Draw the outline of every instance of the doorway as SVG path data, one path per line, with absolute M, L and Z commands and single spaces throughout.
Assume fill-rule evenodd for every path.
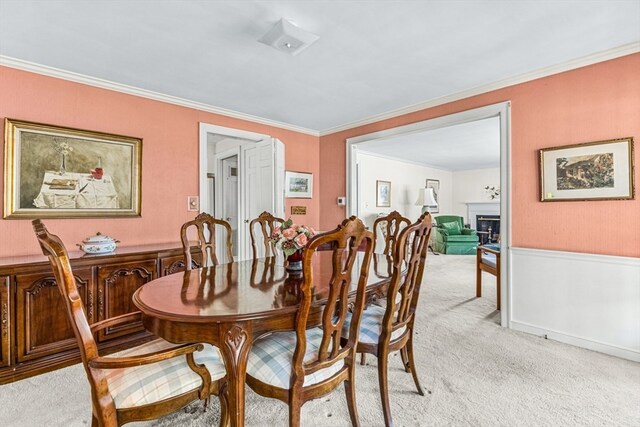
M 346 149 L 347 167 L 347 215 L 359 215 L 361 210 L 361 195 L 359 191 L 359 184 L 363 178 L 357 161 L 359 150 L 368 143 L 394 137 L 398 137 L 465 124 L 496 117 L 499 123 L 500 169 L 499 177 L 501 192 L 499 207 L 499 213 L 501 220 L 500 228 L 501 256 L 502 260 L 500 273 L 501 283 L 501 311 L 500 316 L 501 326 L 510 327 L 511 289 L 511 282 L 510 278 L 511 266 L 510 248 L 511 244 L 511 208 L 510 201 L 511 191 L 510 187 L 511 179 L 510 144 L 510 103 L 508 101 L 440 117 L 347 139 Z
M 200 187 L 200 210 L 230 223 L 232 231 L 232 252 L 235 260 L 246 260 L 251 256 L 248 223 L 263 211 L 268 211 L 279 217 L 284 214 L 284 143 L 268 135 L 202 123 L 200 123 L 200 150 L 199 157 L 200 169 L 199 173 Z M 215 245 L 219 248 L 223 247 L 223 239 Z M 224 253 L 219 253 L 220 257 L 224 259 Z
M 238 155 L 234 155 L 222 159 L 220 175 L 222 187 L 221 197 L 222 201 L 221 212 L 220 216 L 227 221 L 231 225 L 232 233 L 232 253 L 235 259 L 239 257 L 238 248 L 238 230 L 239 226 L 238 221 L 239 192 L 238 169 Z

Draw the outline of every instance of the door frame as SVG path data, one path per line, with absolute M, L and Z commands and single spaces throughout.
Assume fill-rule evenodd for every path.
M 422 132 L 494 117 L 498 117 L 500 121 L 500 174 L 501 196 L 500 210 L 501 220 L 501 254 L 502 258 L 500 276 L 503 289 L 501 289 L 501 326 L 510 328 L 510 321 L 512 286 L 512 267 L 510 250 L 512 246 L 511 233 L 511 133 L 510 101 L 498 103 L 405 125 L 346 139 L 346 141 L 347 215 L 358 215 L 359 209 L 357 153 L 358 145 L 370 141 L 389 138 L 393 136 Z
M 259 142 L 267 139 L 271 139 L 270 135 L 263 134 L 210 124 L 199 121 L 199 173 L 198 177 L 199 183 L 199 190 L 200 212 L 204 212 L 206 207 L 210 205 L 209 195 L 207 189 L 207 171 L 208 151 L 207 134 L 216 134 L 228 136 L 234 138 L 239 138 L 254 142 Z

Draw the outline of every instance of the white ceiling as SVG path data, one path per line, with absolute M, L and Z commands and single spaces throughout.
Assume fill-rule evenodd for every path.
M 498 116 L 472 122 L 411 134 L 400 135 L 359 144 L 358 149 L 367 153 L 418 163 L 446 170 L 455 171 L 494 168 L 500 167 L 500 122 Z
M 220 1 L 0 0 L 0 55 L 124 84 L 316 131 L 326 131 L 406 107 L 480 87 L 618 47 L 640 42 L 640 0 L 574 0 L 346 1 Z M 302 28 L 321 36 L 315 44 L 294 58 L 256 41 L 281 17 L 293 20 Z

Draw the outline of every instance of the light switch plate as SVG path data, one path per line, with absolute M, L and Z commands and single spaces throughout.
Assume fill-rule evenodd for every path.
M 197 196 L 188 196 L 188 211 L 199 211 L 199 197 Z

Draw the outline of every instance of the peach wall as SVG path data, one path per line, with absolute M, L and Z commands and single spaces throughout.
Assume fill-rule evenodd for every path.
M 327 229 L 345 217 L 345 209 L 334 202 L 337 197 L 345 194 L 345 139 L 508 100 L 512 102 L 511 118 L 512 134 L 512 242 L 514 246 L 520 247 L 623 256 L 640 257 L 640 199 L 621 201 L 562 202 L 539 203 L 538 148 L 632 136 L 637 146 L 640 140 L 640 53 L 623 57 L 513 86 L 326 136 L 320 138 L 321 187 L 321 229 Z M 640 148 L 636 146 L 635 165 L 640 164 Z M 635 184 L 637 193 L 640 174 L 636 169 Z
M 69 245 L 79 242 L 85 237 L 98 231 L 118 238 L 125 246 L 179 241 L 179 230 L 182 223 L 194 217 L 194 213 L 187 211 L 187 196 L 198 194 L 198 152 L 199 122 L 240 129 L 272 135 L 285 143 L 285 163 L 287 169 L 310 172 L 315 176 L 314 199 L 285 200 L 287 214 L 292 204 L 307 206 L 307 216 L 296 216 L 295 220 L 317 228 L 319 224 L 319 195 L 321 184 L 319 178 L 318 137 L 134 96 L 0 66 L 0 119 L 11 118 L 138 137 L 143 139 L 142 217 L 122 219 L 50 219 L 45 222 L 51 231 L 57 234 Z M 0 256 L 37 254 L 39 250 L 29 220 L 1 220 L 0 225 Z M 4 169 L 0 175 L 0 181 L 4 186 Z

